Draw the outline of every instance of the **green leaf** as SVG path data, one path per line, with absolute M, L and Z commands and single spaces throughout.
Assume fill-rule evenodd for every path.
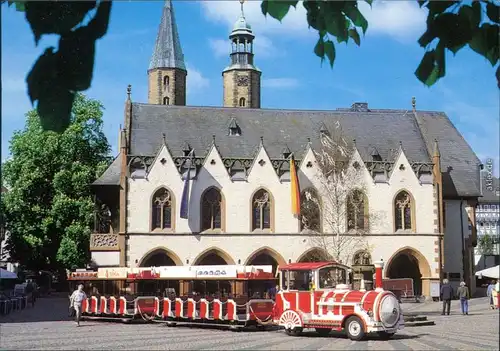
M 499 90 L 500 88 L 500 64 L 497 68 L 496 73 L 497 83 Z
M 54 48 L 50 47 L 45 50 L 45 51 L 37 60 L 29 73 L 26 79 L 28 86 L 28 94 L 32 104 L 40 98 L 45 89 L 52 87 L 47 86 L 47 82 L 52 82 L 57 75 L 57 67 L 58 59 L 57 55 L 53 52 Z
M 344 10 L 347 17 L 352 21 L 355 26 L 360 27 L 362 28 L 363 32 L 363 34 L 365 34 L 368 27 L 368 22 L 366 19 L 359 10 L 358 5 L 357 7 L 357 2 L 353 1 L 349 1 L 344 3 Z
M 16 6 L 16 10 L 19 12 L 24 12 L 25 10 L 25 1 L 16 1 L 15 4 Z
M 334 43 L 330 40 L 329 40 L 324 43 L 324 51 L 329 60 L 329 62 L 332 69 L 335 61 L 336 55 L 336 53 Z
M 264 0 L 261 5 L 261 9 L 264 15 L 268 14 L 274 18 L 281 22 L 282 20 L 287 14 L 291 6 L 296 6 L 299 1 L 281 0 Z
M 326 31 L 337 38 L 338 42 L 347 42 L 348 38 L 348 31 L 350 24 L 348 20 L 344 16 L 341 11 L 326 11 L 325 14 Z
M 365 0 L 365 2 L 369 4 L 371 6 L 372 6 L 373 0 Z
M 316 44 L 314 49 L 314 53 L 319 57 L 323 59 L 325 55 L 325 47 L 323 37 L 320 37 Z
M 436 54 L 436 50 L 432 50 L 426 52 L 415 72 L 416 77 L 427 86 L 431 86 L 437 81 L 439 73 L 438 69 L 435 64 Z
M 473 38 L 469 43 L 470 48 L 489 60 L 492 66 L 496 65 L 499 59 L 499 48 L 498 44 L 499 30 L 500 26 L 496 25 L 492 25 L 488 23 L 484 23 L 476 32 Z
M 75 98 L 75 93 L 56 83 L 53 88 L 45 92 L 38 101 L 37 110 L 40 117 L 41 124 L 43 129 L 53 131 L 60 133 L 64 131 L 69 126 L 72 106 Z
M 68 89 L 74 91 L 82 91 L 90 88 L 92 80 L 93 74 L 95 50 L 95 39 L 88 34 L 88 28 L 82 27 L 75 31 L 61 37 L 59 44 L 59 63 L 60 75 L 64 82 L 64 86 Z
M 28 1 L 25 6 L 26 18 L 30 25 L 35 38 L 35 43 L 37 43 L 43 34 L 60 34 L 67 33 L 82 21 L 87 13 L 96 6 L 96 1 L 75 1 L 71 2 L 65 1 Z
M 359 47 L 360 45 L 360 38 L 359 34 L 355 28 L 349 30 L 349 38 L 350 36 Z
M 429 16 L 433 17 L 440 14 L 444 12 L 450 7 L 452 6 L 460 3 L 460 1 L 444 1 L 440 0 L 438 1 L 428 1 L 427 6 L 429 10 Z
M 486 7 L 486 13 L 489 19 L 493 22 L 500 24 L 500 7 L 492 2 L 487 2 Z

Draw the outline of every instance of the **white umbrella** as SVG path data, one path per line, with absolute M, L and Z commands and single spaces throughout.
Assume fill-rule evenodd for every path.
M 496 265 L 498 266 L 488 268 L 477 272 L 476 271 L 475 275 L 481 277 L 485 277 L 499 279 L 500 267 L 500 265 Z
M 18 279 L 18 277 L 16 273 L 8 271 L 4 269 L 0 268 L 0 279 Z

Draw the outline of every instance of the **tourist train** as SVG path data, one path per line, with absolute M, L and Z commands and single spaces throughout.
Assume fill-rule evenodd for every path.
M 82 283 L 89 297 L 82 303 L 83 318 L 103 320 L 140 321 L 165 323 L 169 326 L 181 325 L 226 327 L 232 329 L 241 329 L 249 327 L 264 328 L 274 326 L 283 327 L 288 335 L 298 336 L 305 328 L 313 328 L 321 335 L 326 335 L 332 331 L 344 331 L 351 340 L 362 340 L 367 334 L 376 333 L 379 337 L 387 339 L 404 327 L 403 315 L 397 298 L 393 293 L 382 288 L 382 274 L 383 262 L 375 262 L 376 286 L 374 290 L 351 290 L 349 282 L 349 267 L 335 262 L 309 262 L 305 263 L 292 263 L 278 267 L 274 273 L 272 266 L 237 266 L 233 265 L 207 266 L 171 266 L 140 268 L 100 268 L 96 271 L 78 270 L 69 273 L 68 279 L 73 289 Z

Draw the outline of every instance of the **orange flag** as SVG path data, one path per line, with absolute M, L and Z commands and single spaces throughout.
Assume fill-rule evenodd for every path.
M 300 215 L 300 189 L 295 164 L 294 158 L 293 155 L 290 159 L 290 166 L 291 188 L 291 200 L 292 214 L 297 216 Z

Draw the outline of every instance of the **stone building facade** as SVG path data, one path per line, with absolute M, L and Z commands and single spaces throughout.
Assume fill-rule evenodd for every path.
M 282 264 L 328 256 L 327 248 L 319 246 L 315 238 L 335 235 L 326 219 L 328 194 L 323 190 L 316 151 L 321 148 L 320 138 L 340 124 L 346 136 L 352 140 L 353 156 L 349 165 L 359 170 L 365 191 L 357 216 L 377 215 L 377 221 L 360 220 L 367 243 L 367 247 L 354 248 L 347 265 L 363 255 L 365 261 L 382 258 L 386 263 L 385 278 L 413 278 L 417 294 L 431 295 L 431 284 L 450 274 L 459 274 L 461 279 L 471 280 L 475 235 L 474 207 L 479 195 L 479 160 L 443 112 L 417 111 L 414 99 L 409 110 L 372 109 L 365 103 L 355 103 L 352 107 L 328 111 L 308 111 L 260 109 L 260 72 L 253 63 L 253 33 L 242 12 L 230 36 L 231 63 L 223 72 L 224 108 L 185 106 L 185 99 L 163 99 L 170 91 L 159 92 L 163 87 L 157 73 L 186 72 L 171 3 L 166 1 L 155 50 L 149 72 L 150 86 L 149 104 L 132 102 L 129 90 L 125 106 L 124 128 L 120 133 L 120 153 L 108 169 L 94 184 L 99 203 L 98 221 L 91 239 L 93 264 L 100 266 L 138 266 L 222 264 Z M 301 218 L 293 215 L 291 210 L 290 155 L 295 157 L 301 194 L 312 193 L 317 195 L 317 226 L 312 230 L 303 227 Z M 169 82 L 176 96 L 185 96 L 185 74 L 182 79 Z M 188 215 L 181 215 L 182 202 L 187 200 Z M 346 214 L 346 223 L 357 220 Z M 188 183 L 188 198 L 182 195 Z M 347 229 L 344 235 L 354 235 Z

